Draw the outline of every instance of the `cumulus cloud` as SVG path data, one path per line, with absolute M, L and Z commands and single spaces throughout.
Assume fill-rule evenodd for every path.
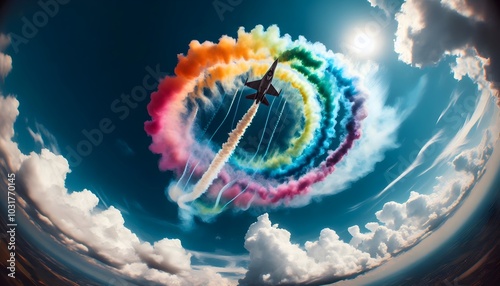
M 500 14 L 498 1 L 490 0 L 430 0 L 426 1 L 406 0 L 402 4 L 395 16 L 398 25 L 395 37 L 394 49 L 399 55 L 399 59 L 404 62 L 418 67 L 431 66 L 436 64 L 447 57 L 454 57 L 455 61 L 450 67 L 455 79 L 460 80 L 465 76 L 473 80 L 477 85 L 480 91 L 474 112 L 448 144 L 443 152 L 436 158 L 431 166 L 424 173 L 441 163 L 450 159 L 466 144 L 470 132 L 482 119 L 489 105 L 489 101 L 492 95 L 496 95 L 498 101 L 500 82 L 500 39 L 497 35 L 500 25 Z M 372 6 L 377 6 L 392 15 L 393 7 L 398 7 L 393 0 L 368 0 Z M 438 122 L 459 97 L 455 96 L 439 117 Z
M 10 44 L 10 37 L 3 34 L 0 34 L 0 77 L 3 79 L 9 74 L 12 68 L 12 58 L 8 55 L 3 53 L 4 49 Z
M 8 55 L 1 53 L 0 54 L 0 77 L 5 78 L 10 72 L 12 68 L 12 58 Z
M 338 235 L 332 229 L 324 229 L 321 233 L 319 240 L 314 242 L 307 242 L 304 248 L 290 241 L 291 235 L 287 230 L 278 228 L 278 224 L 272 225 L 267 213 L 258 218 L 257 222 L 251 225 L 245 237 L 245 247 L 250 253 L 250 263 L 245 278 L 239 281 L 241 285 L 249 285 L 266 284 L 270 285 L 303 283 L 310 280 L 319 278 L 327 274 L 343 276 L 357 272 L 373 263 L 373 259 L 367 254 L 340 240 Z
M 13 124 L 18 114 L 19 101 L 12 97 L 0 97 L 0 149 L 7 161 L 12 163 L 11 170 L 16 171 L 20 182 L 25 186 L 29 200 L 33 202 L 40 221 L 50 227 L 55 228 L 60 232 L 57 239 L 71 249 L 93 257 L 115 268 L 120 272 L 133 278 L 142 279 L 161 284 L 174 285 L 228 285 L 233 284 L 208 267 L 194 269 L 191 265 L 191 253 L 183 248 L 180 240 L 166 238 L 152 243 L 141 241 L 138 236 L 124 225 L 124 219 L 120 211 L 112 206 L 103 210 L 97 207 L 99 200 L 90 190 L 85 189 L 81 191 L 69 191 L 65 185 L 66 176 L 70 171 L 68 162 L 64 157 L 57 155 L 46 149 L 42 149 L 39 155 L 33 152 L 27 156 L 22 154 L 12 139 L 14 132 Z M 211 284 L 205 284 L 208 280 Z
M 21 163 L 23 156 L 19 150 L 17 144 L 11 140 L 15 132 L 13 127 L 17 117 L 19 113 L 18 110 L 19 102 L 13 97 L 5 97 L 0 94 L 0 155 L 1 153 L 0 159 L 4 165 L 10 167 L 10 169 L 17 170 Z
M 485 86 L 492 89 L 497 95 L 500 85 L 500 39 L 497 35 L 500 27 L 500 14 L 498 1 L 492 0 L 431 0 L 427 1 L 407 0 L 401 7 L 401 11 L 395 15 L 398 25 L 395 42 L 395 50 L 399 55 L 400 61 L 420 67 L 435 64 L 448 55 L 456 55 L 456 62 L 452 69 L 457 79 L 467 75 L 477 82 L 481 88 Z
M 457 156 L 453 162 L 455 173 L 448 177 L 437 177 L 438 183 L 430 194 L 423 194 L 412 191 L 407 201 L 400 203 L 392 201 L 388 202 L 375 215 L 378 221 L 365 224 L 366 233 L 357 225 L 347 228 L 352 237 L 349 242 L 341 241 L 335 231 L 327 228 L 322 230 L 318 240 L 304 243 L 304 246 L 292 243 L 291 234 L 286 230 L 272 224 L 267 214 L 260 216 L 257 221 L 251 225 L 245 237 L 245 247 L 250 253 L 250 261 L 248 271 L 240 283 L 244 285 L 271 285 L 307 283 L 313 281 L 330 282 L 377 266 L 391 257 L 412 246 L 442 222 L 459 203 L 466 192 L 471 188 L 493 151 L 493 145 L 490 133 L 486 133 L 481 143 L 475 148 L 463 152 Z
M 464 171 L 471 174 L 476 178 L 479 178 L 484 171 L 483 167 L 491 155 L 493 151 L 493 145 L 489 144 L 492 138 L 491 132 L 487 132 L 483 138 L 478 148 L 471 149 L 464 151 L 457 156 L 455 158 L 452 163 L 455 169 L 459 171 Z

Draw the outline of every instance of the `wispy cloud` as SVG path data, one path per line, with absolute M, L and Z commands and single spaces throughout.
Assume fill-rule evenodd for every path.
M 452 157 L 459 152 L 460 148 L 462 148 L 467 142 L 467 138 L 474 126 L 476 126 L 484 116 L 489 103 L 491 99 L 490 93 L 486 91 L 483 91 L 474 111 L 472 115 L 468 118 L 464 124 L 456 134 L 450 141 L 445 148 L 433 162 L 431 166 L 421 173 L 422 174 L 427 172 L 440 163 L 448 160 Z
M 335 171 L 322 182 L 317 184 L 312 193 L 315 194 L 328 194 L 337 193 L 345 189 L 353 182 L 373 171 L 376 163 L 384 159 L 386 151 L 397 147 L 397 132 L 402 123 L 413 112 L 423 96 L 427 83 L 427 77 L 422 75 L 417 84 L 404 97 L 396 107 L 386 106 L 385 101 L 387 94 L 387 84 L 376 76 L 377 69 L 372 67 L 372 69 L 365 73 L 365 84 L 370 87 L 371 96 L 367 98 L 366 105 L 368 115 L 362 125 L 362 136 L 350 151 L 347 157 L 343 161 L 339 163 Z
M 60 150 L 57 139 L 56 138 L 45 126 L 37 122 L 35 122 L 35 130 L 29 127 L 27 127 L 28 132 L 35 142 L 40 143 L 41 147 L 49 149 L 52 153 L 59 155 L 60 154 Z
M 423 158 L 424 160 L 426 150 L 432 145 L 440 140 L 441 140 L 442 135 L 444 130 L 440 130 L 439 132 L 434 135 L 424 144 L 418 153 L 417 156 L 413 162 L 396 178 L 391 182 L 380 192 L 373 198 L 378 198 L 391 188 L 402 179 L 423 163 Z
M 436 122 L 436 124 L 438 124 L 442 118 L 448 111 L 451 107 L 455 105 L 459 98 L 459 97 L 464 93 L 460 91 L 460 93 L 456 88 L 452 93 L 450 99 L 450 100 L 447 106 L 442 112 L 438 118 Z

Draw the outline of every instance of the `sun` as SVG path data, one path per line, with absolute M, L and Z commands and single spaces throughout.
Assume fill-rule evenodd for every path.
M 368 54 L 372 54 L 375 50 L 376 46 L 376 41 L 372 38 L 364 33 L 360 32 L 355 35 L 354 39 L 354 43 L 357 48 L 361 50 L 360 51 Z
M 348 46 L 350 52 L 358 57 L 367 58 L 372 58 L 377 55 L 380 47 L 380 44 L 377 37 L 371 33 L 367 33 L 360 29 L 352 33 L 348 39 Z

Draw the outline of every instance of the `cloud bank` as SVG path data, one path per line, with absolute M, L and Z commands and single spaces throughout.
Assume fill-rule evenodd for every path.
M 408 199 L 401 203 L 391 201 L 384 204 L 383 208 L 375 213 L 377 221 L 365 224 L 365 232 L 357 225 L 347 228 L 352 237 L 349 242 L 342 241 L 333 229 L 326 228 L 321 231 L 318 240 L 306 242 L 303 246 L 293 243 L 290 232 L 272 224 L 267 214 L 260 216 L 255 224 L 251 225 L 245 237 L 245 248 L 250 252 L 250 262 L 248 270 L 244 278 L 239 281 L 243 285 L 269 285 L 309 283 L 315 281 L 330 282 L 374 267 L 415 244 L 441 223 L 459 203 L 463 197 L 470 189 L 484 170 L 484 166 L 493 152 L 493 144 L 490 132 L 486 132 L 481 143 L 476 147 L 461 153 L 453 159 L 454 172 L 446 176 L 437 178 L 438 183 L 428 195 L 412 191 Z
M 489 88 L 498 98 L 500 85 L 500 39 L 497 34 L 500 27 L 500 4 L 494 0 L 430 0 L 426 1 L 412 0 L 406 0 L 395 16 L 398 25 L 395 41 L 395 50 L 399 55 L 399 59 L 406 63 L 419 67 L 434 65 L 448 56 L 455 56 L 456 62 L 451 66 L 456 79 L 460 79 L 466 75 L 479 84 L 480 90 L 484 87 Z M 368 0 L 373 6 L 377 6 L 390 14 L 396 12 L 394 1 L 374 0 Z
M 447 217 L 481 174 L 492 150 L 491 137 L 488 133 L 479 146 L 456 155 L 452 162 L 455 172 L 453 176 L 438 178 L 438 183 L 430 194 L 411 192 L 407 201 L 400 203 L 392 201 L 385 204 L 375 215 L 376 221 L 365 224 L 365 230 L 356 225 L 347 229 L 352 237 L 349 242 L 342 241 L 335 231 L 327 228 L 321 231 L 318 239 L 301 245 L 293 243 L 292 236 L 289 232 L 272 223 L 267 214 L 261 216 L 250 227 L 245 237 L 245 248 L 250 252 L 250 264 L 245 276 L 239 282 L 244 285 L 266 284 L 270 285 L 303 283 L 348 276 L 375 267 L 405 249 L 415 244 Z M 211 267 L 195 266 L 191 264 L 192 253 L 183 248 L 180 240 L 166 238 L 152 243 L 141 241 L 138 236 L 125 226 L 123 217 L 119 210 L 112 206 L 104 209 L 97 207 L 99 200 L 90 190 L 74 191 L 68 190 L 65 185 L 66 176 L 70 170 L 66 159 L 44 148 L 40 153 L 22 154 L 12 139 L 14 135 L 13 123 L 18 115 L 19 103 L 14 97 L 0 97 L 0 148 L 3 162 L 13 170 L 18 171 L 19 177 L 27 187 L 28 196 L 35 204 L 44 223 L 60 232 L 58 239 L 70 248 L 103 261 L 121 273 L 137 280 L 170 285 L 231 285 L 236 282 L 224 278 Z M 454 71 L 456 76 L 461 75 L 476 76 L 476 80 L 485 80 L 485 86 L 492 84 L 492 73 L 488 71 L 495 66 L 477 55 L 478 51 L 462 50 L 468 52 L 465 56 L 459 52 Z M 464 17 L 474 17 L 469 12 L 458 13 Z M 418 65 L 413 59 L 413 45 L 410 63 Z M 456 4 L 460 1 L 447 1 Z
M 57 239 L 69 248 L 97 259 L 113 267 L 116 271 L 140 281 L 144 279 L 150 282 L 169 285 L 233 285 L 234 283 L 224 278 L 209 267 L 192 267 L 191 262 L 192 253 L 182 247 L 180 240 L 167 238 L 151 243 L 140 240 L 136 234 L 124 226 L 124 219 L 120 211 L 112 206 L 103 210 L 97 207 L 99 200 L 96 195 L 89 190 L 75 191 L 68 190 L 65 185 L 66 176 L 70 171 L 68 161 L 63 157 L 43 148 L 39 154 L 33 152 L 28 155 L 23 155 L 12 140 L 14 133 L 13 125 L 19 113 L 18 109 L 19 103 L 16 98 L 0 96 L 0 148 L 6 165 L 18 174 L 19 181 L 26 187 L 28 197 L 35 205 L 42 222 L 48 227 L 56 229 Z

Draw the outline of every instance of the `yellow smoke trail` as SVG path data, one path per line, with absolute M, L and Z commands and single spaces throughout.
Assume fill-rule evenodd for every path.
M 238 123 L 233 131 L 229 133 L 229 138 L 222 146 L 221 150 L 217 154 L 205 173 L 204 173 L 202 177 L 194 187 L 192 192 L 181 196 L 178 201 L 179 206 L 185 208 L 185 203 L 193 201 L 200 197 L 210 186 L 215 179 L 217 178 L 219 173 L 234 151 L 240 140 L 251 123 L 258 110 L 259 105 L 254 103 L 251 107 Z

